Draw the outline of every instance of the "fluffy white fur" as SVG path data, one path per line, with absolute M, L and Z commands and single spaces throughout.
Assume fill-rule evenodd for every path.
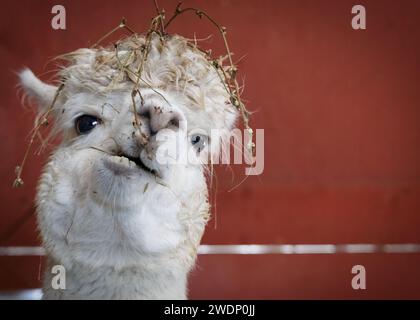
M 48 263 L 44 276 L 44 299 L 186 299 L 188 273 L 194 265 L 197 250 L 209 213 L 205 167 L 197 164 L 183 164 L 161 165 L 156 160 L 156 150 L 160 144 L 155 133 L 169 127 L 173 118 L 178 125 L 170 129 L 169 134 L 185 133 L 179 148 L 191 148 L 190 137 L 196 130 L 210 134 L 211 129 L 231 129 L 238 114 L 229 101 L 229 96 L 219 75 L 204 55 L 180 36 L 169 37 L 164 41 L 154 36 L 149 54 L 144 66 L 140 90 L 143 100 L 136 96 L 136 111 L 142 124 L 140 129 L 133 124 L 134 115 L 131 93 L 136 78 L 132 73 L 121 71 L 120 61 L 134 71 L 141 60 L 141 51 L 134 49 L 145 43 L 144 37 L 136 36 L 121 41 L 116 59 L 114 48 L 80 49 L 65 56 L 70 63 L 59 72 L 65 84 L 52 113 L 55 119 L 54 133 L 61 133 L 62 141 L 50 158 L 39 183 L 37 198 L 37 213 L 39 228 L 48 257 Z M 20 73 L 21 82 L 27 93 L 39 103 L 41 113 L 49 107 L 57 87 L 43 83 L 28 69 Z M 101 118 L 101 123 L 86 135 L 78 135 L 75 129 L 75 120 L 84 113 Z M 51 287 L 51 267 L 58 264 L 66 268 L 66 290 L 56 290 Z M 122 153 L 141 158 L 143 162 L 158 173 L 158 177 L 140 168 L 126 158 L 117 155 Z

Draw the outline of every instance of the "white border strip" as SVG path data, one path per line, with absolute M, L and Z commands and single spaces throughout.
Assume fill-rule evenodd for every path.
M 198 253 L 203 255 L 220 254 L 243 254 L 247 255 L 258 254 L 358 254 L 362 253 L 366 254 L 375 253 L 420 253 L 420 244 L 290 244 L 272 245 L 249 244 L 245 245 L 199 245 Z M 45 255 L 45 250 L 41 247 L 0 247 L 0 256 L 40 256 Z

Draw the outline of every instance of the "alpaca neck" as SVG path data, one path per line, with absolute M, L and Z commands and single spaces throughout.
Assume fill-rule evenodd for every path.
M 50 272 L 55 264 L 50 261 L 44 275 L 44 299 L 186 299 L 187 276 L 188 270 L 174 266 L 170 263 L 157 268 L 153 260 L 153 267 L 147 267 L 147 263 L 137 266 L 132 266 L 116 270 L 114 267 L 104 266 L 93 268 L 76 263 L 69 267 L 63 266 L 65 269 L 65 289 L 54 289 L 52 284 L 57 282 L 53 280 L 56 275 Z

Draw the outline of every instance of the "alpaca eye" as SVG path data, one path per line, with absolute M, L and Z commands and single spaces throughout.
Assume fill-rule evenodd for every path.
M 75 125 L 76 129 L 79 134 L 86 134 L 90 132 L 90 131 L 100 123 L 100 121 L 97 117 L 89 115 L 82 115 L 76 119 Z
M 191 136 L 191 144 L 196 148 L 198 153 L 199 153 L 207 146 L 208 140 L 207 136 L 199 134 L 195 134 Z

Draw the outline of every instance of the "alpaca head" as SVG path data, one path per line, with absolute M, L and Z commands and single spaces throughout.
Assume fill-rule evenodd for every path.
M 209 210 L 205 174 L 206 166 L 200 163 L 219 143 L 214 134 L 210 137 L 211 130 L 230 130 L 234 124 L 237 113 L 219 73 L 204 54 L 180 36 L 169 36 L 162 40 L 158 35 L 151 38 L 147 59 L 143 57 L 146 38 L 135 35 L 124 40 L 115 48 L 81 49 L 64 56 L 69 63 L 58 72 L 64 84 L 49 114 L 54 118 L 53 133 L 60 133 L 61 141 L 49 160 L 39 185 L 37 200 L 39 224 L 45 248 L 53 259 L 69 263 L 79 262 L 91 266 L 108 265 L 116 267 L 133 266 L 141 255 L 157 256 L 172 253 L 180 247 L 190 254 L 183 256 L 187 265 L 191 265 L 207 219 Z M 28 95 L 34 98 L 43 114 L 51 104 L 58 88 L 42 82 L 26 69 L 20 75 L 22 84 Z M 186 161 L 166 161 L 168 153 L 177 156 L 188 155 Z M 135 75 L 138 69 L 142 70 L 140 79 Z

